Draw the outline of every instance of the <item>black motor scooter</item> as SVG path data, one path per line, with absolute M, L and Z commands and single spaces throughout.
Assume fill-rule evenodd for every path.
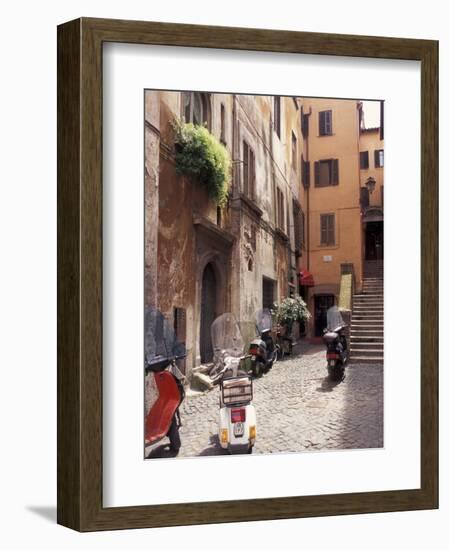
M 279 345 L 274 340 L 272 330 L 272 317 L 270 309 L 261 309 L 256 314 L 256 328 L 260 337 L 253 339 L 250 344 L 248 352 L 251 358 L 251 372 L 254 377 L 258 377 L 268 372 L 277 360 L 280 349 Z
M 327 348 L 327 354 L 326 352 L 328 374 L 330 379 L 336 381 L 343 381 L 345 374 L 345 368 L 348 358 L 347 340 L 344 331 L 346 325 L 343 320 L 341 313 L 337 306 L 332 306 L 327 312 L 327 326 L 324 330 L 323 339 Z

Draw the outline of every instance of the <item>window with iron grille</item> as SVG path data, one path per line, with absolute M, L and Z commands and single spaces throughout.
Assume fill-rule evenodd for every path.
M 314 165 L 315 169 L 315 187 L 321 187 L 333 185 L 338 185 L 339 181 L 339 168 L 338 159 L 327 159 L 316 161 Z
M 320 235 L 320 246 L 331 246 L 335 245 L 335 215 L 332 213 L 328 214 L 320 214 L 320 224 L 321 228 Z
M 319 112 L 319 135 L 321 136 L 332 135 L 332 112 L 333 111 L 329 110 Z
M 281 134 L 281 100 L 280 96 L 274 96 L 274 112 L 273 121 L 274 129 L 279 138 L 280 138 Z
M 360 169 L 368 169 L 369 167 L 369 152 L 367 151 L 363 151 L 361 152 L 360 153 Z
M 253 200 L 255 199 L 255 156 L 253 151 L 246 141 L 243 141 L 243 192 L 245 196 Z

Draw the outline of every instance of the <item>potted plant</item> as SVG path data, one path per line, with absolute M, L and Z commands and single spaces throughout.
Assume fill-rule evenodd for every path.
M 232 161 L 228 151 L 209 131 L 205 126 L 186 123 L 178 119 L 173 122 L 175 137 L 175 159 L 177 172 L 191 177 L 200 184 L 205 186 L 211 199 L 219 206 L 224 206 L 227 200 L 229 186 L 232 174 Z

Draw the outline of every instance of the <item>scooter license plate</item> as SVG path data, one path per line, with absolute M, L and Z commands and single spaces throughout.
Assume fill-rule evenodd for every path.
M 336 365 L 336 360 L 329 360 L 329 366 L 333 367 L 334 366 Z
M 242 422 L 238 422 L 234 424 L 234 436 L 237 437 L 242 437 L 244 433 L 244 423 Z

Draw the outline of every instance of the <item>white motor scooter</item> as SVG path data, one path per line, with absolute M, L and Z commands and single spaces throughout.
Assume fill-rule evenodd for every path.
M 242 361 L 246 358 L 244 354 L 244 343 L 239 326 L 233 314 L 225 313 L 216 319 L 212 325 L 211 330 L 212 343 L 214 351 L 215 369 L 222 373 L 219 388 L 220 393 L 219 402 L 220 406 L 219 417 L 219 440 L 221 447 L 232 453 L 251 453 L 256 439 L 256 416 L 255 409 L 252 404 L 253 396 L 253 382 L 251 376 L 241 368 Z

